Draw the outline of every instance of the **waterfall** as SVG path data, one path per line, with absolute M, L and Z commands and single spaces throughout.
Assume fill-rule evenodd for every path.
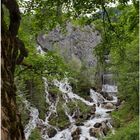
M 105 127 L 111 129 L 112 133 L 114 133 L 114 129 L 110 123 L 111 118 L 109 114 L 106 112 L 115 110 L 113 109 L 115 108 L 108 108 L 109 104 L 114 105 L 111 103 L 115 103 L 117 102 L 117 98 L 115 95 L 111 95 L 113 96 L 112 100 L 107 100 L 104 96 L 99 93 L 94 91 L 95 90 L 90 89 L 90 96 L 93 101 L 90 102 L 79 96 L 75 93 L 73 93 L 72 88 L 69 83 L 67 78 L 63 79 L 62 81 L 58 81 L 57 79 L 53 80 L 53 84 L 61 91 L 62 96 L 61 97 L 61 101 L 59 96 L 57 96 L 57 99 L 53 102 L 50 101 L 49 96 L 50 93 L 48 91 L 49 88 L 47 80 L 44 76 L 43 78 L 45 87 L 46 102 L 49 106 L 48 112 L 46 112 L 46 117 L 45 121 L 44 121 L 39 118 L 39 114 L 38 109 L 31 106 L 29 102 L 28 102 L 25 98 L 23 102 L 24 102 L 26 107 L 30 112 L 30 118 L 29 122 L 25 127 L 24 131 L 26 139 L 27 140 L 28 140 L 32 130 L 39 126 L 40 126 L 42 139 L 45 140 L 71 140 L 73 139 L 73 135 L 77 137 L 81 140 L 86 140 L 84 139 L 93 140 L 98 140 L 98 138 L 94 136 L 94 131 L 99 133 L 98 134 L 102 137 L 104 137 L 104 133 L 102 129 L 105 129 Z M 68 127 L 63 130 L 58 129 L 56 126 L 52 126 L 49 121 L 49 117 L 50 118 L 52 114 L 57 116 L 57 111 L 58 103 L 61 102 L 65 115 L 68 117 L 70 124 Z M 74 117 L 79 110 L 79 108 L 77 102 L 78 100 L 87 106 L 92 107 L 94 111 L 93 114 L 91 113 L 89 118 L 83 122 L 82 121 L 82 125 L 77 126 L 76 121 Z M 56 133 L 53 137 L 49 137 L 48 132 L 49 127 L 50 128 L 56 129 Z M 75 103 L 75 111 L 72 113 L 70 113 L 70 109 L 68 105 L 71 101 Z M 62 101 L 63 98 L 63 103 Z

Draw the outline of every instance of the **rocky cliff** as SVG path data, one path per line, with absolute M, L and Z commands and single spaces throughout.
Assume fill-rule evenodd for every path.
M 43 50 L 50 50 L 48 51 L 54 50 L 58 50 L 61 55 L 65 58 L 65 60 L 69 62 L 70 61 L 74 59 L 80 63 L 81 62 L 84 66 L 89 67 L 93 67 L 95 66 L 97 61 L 94 55 L 94 51 L 93 50 L 98 43 L 100 42 L 101 38 L 100 34 L 99 33 L 95 28 L 93 25 L 88 25 L 81 27 L 72 25 L 70 22 L 66 24 L 66 28 L 65 32 L 61 27 L 57 27 L 53 30 L 47 34 L 43 34 L 38 35 L 37 40 L 38 44 L 42 47 Z

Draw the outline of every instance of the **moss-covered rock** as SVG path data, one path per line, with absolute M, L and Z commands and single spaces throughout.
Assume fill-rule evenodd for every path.
M 62 130 L 69 126 L 70 124 L 69 119 L 66 115 L 64 111 L 63 104 L 64 101 L 62 100 L 61 99 L 57 106 L 57 115 L 52 115 L 49 119 L 49 124 L 53 125 L 54 126 L 55 126 L 61 130 Z
M 76 100 L 76 102 L 70 101 L 72 102 L 67 103 L 68 108 L 69 108 L 71 116 L 74 112 L 75 114 L 74 118 L 76 119 L 76 124 L 78 124 L 83 125 L 81 123 L 87 119 L 89 114 L 90 114 L 92 107 L 88 106 L 84 103 L 79 100 Z

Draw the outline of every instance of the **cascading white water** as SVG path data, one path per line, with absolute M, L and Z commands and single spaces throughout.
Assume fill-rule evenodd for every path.
M 117 86 L 113 85 L 104 84 L 106 85 L 102 85 L 102 91 L 110 93 L 117 93 L 118 91 Z
M 29 102 L 24 98 L 22 94 L 21 94 L 18 96 L 22 98 L 22 102 L 24 103 L 25 107 L 30 113 L 29 115 L 30 117 L 29 123 L 26 125 L 24 131 L 26 140 L 28 140 L 29 136 L 30 136 L 31 132 L 37 125 L 38 118 L 39 114 L 38 109 L 35 108 L 31 106 Z
M 28 139 L 30 135 L 32 130 L 37 126 L 38 117 L 39 113 L 37 109 L 32 107 L 31 106 L 29 112 L 30 110 L 30 119 L 29 123 L 25 126 L 25 131 L 24 129 L 25 134 L 25 138 Z
M 116 103 L 117 101 L 117 97 L 113 96 L 113 100 L 110 101 L 106 99 L 100 94 L 91 89 L 90 92 L 90 96 L 93 101 L 91 102 L 88 101 L 83 98 L 72 92 L 72 88 L 68 82 L 68 80 L 67 78 L 62 81 L 54 80 L 53 82 L 55 86 L 59 88 L 59 89 L 62 93 L 62 97 L 64 101 L 64 103 L 62 104 L 64 111 L 66 115 L 69 119 L 71 125 L 66 129 L 59 131 L 56 127 L 49 124 L 49 119 L 52 113 L 53 115 L 53 113 L 57 114 L 57 106 L 60 99 L 59 100 L 59 95 L 56 100 L 57 101 L 52 102 L 50 101 L 49 96 L 47 79 L 44 77 L 43 77 L 45 88 L 46 99 L 46 103 L 49 104 L 49 111 L 47 112 L 45 121 L 42 120 L 38 118 L 39 114 L 37 109 L 30 106 L 29 102 L 26 100 L 24 101 L 26 105 L 26 106 L 30 112 L 30 119 L 28 124 L 26 125 L 25 129 L 24 133 L 25 131 L 26 140 L 28 140 L 29 136 L 30 135 L 32 130 L 39 125 L 46 126 L 42 128 L 41 133 L 43 140 L 72 140 L 72 134 L 78 127 L 80 130 L 79 139 L 82 140 L 88 139 L 89 140 L 98 140 L 97 138 L 90 135 L 90 130 L 94 129 L 94 125 L 97 123 L 108 122 L 105 124 L 109 127 L 108 128 L 112 129 L 112 132 L 115 132 L 114 131 L 111 125 L 108 120 L 110 120 L 111 119 L 108 113 L 106 112 L 111 111 L 114 109 L 107 109 L 103 107 L 102 108 L 102 103 L 106 102 L 107 103 Z M 72 101 L 76 103 L 77 100 L 81 101 L 81 102 L 90 107 L 92 107 L 94 104 L 96 107 L 95 115 L 91 116 L 87 121 L 83 122 L 83 125 L 81 126 L 76 126 L 74 117 L 75 113 L 74 111 L 71 115 L 68 107 L 67 104 L 70 101 Z M 54 137 L 50 138 L 49 137 L 47 133 L 47 128 L 54 128 L 57 132 L 57 133 Z M 104 135 L 102 131 L 100 131 L 99 134 L 100 135 L 103 137 Z

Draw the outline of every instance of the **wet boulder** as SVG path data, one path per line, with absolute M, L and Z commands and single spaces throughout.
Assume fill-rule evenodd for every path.
M 106 97 L 107 100 L 112 101 L 113 100 L 113 96 L 110 96 L 110 95 Z
M 80 140 L 80 136 L 78 135 L 77 135 L 73 137 L 72 140 Z
M 93 99 L 91 97 L 87 97 L 86 100 L 90 102 L 93 102 Z
M 91 89 L 93 89 L 96 93 L 97 89 L 95 87 L 91 87 Z
M 72 136 L 75 135 L 80 135 L 81 134 L 81 130 L 78 126 L 76 129 L 72 134 Z
M 72 132 L 71 137 L 72 135 L 72 140 L 79 140 L 80 138 L 79 134 L 80 135 L 81 134 L 81 130 L 78 126 L 75 131 Z
M 76 126 L 83 126 L 84 124 L 82 122 L 78 121 L 76 122 Z
M 86 119 L 87 120 L 91 118 L 91 114 L 89 113 L 88 112 Z
M 100 94 L 107 100 L 112 101 L 113 100 L 113 96 L 109 95 L 109 93 L 101 91 Z
M 96 105 L 94 104 L 91 109 L 90 114 L 94 115 L 96 111 Z
M 48 130 L 48 134 L 49 138 L 50 138 L 54 137 L 57 133 L 57 131 L 53 128 L 49 128 Z
M 121 101 L 119 97 L 117 100 L 116 107 L 120 106 L 121 105 Z
M 102 124 L 100 123 L 95 123 L 94 126 L 96 128 L 98 128 L 102 126 Z
M 105 112 L 110 114 L 112 112 L 110 111 Z
M 114 105 L 111 103 L 107 103 L 103 106 L 107 109 L 114 109 Z
M 90 136 L 98 138 L 97 137 L 99 136 L 100 132 L 100 128 L 90 128 L 89 131 Z
M 104 121 L 103 123 L 102 121 L 101 125 L 103 125 L 101 127 L 104 134 L 105 135 L 107 135 L 108 130 L 109 132 L 109 128 Z
M 92 110 L 90 111 L 91 115 L 94 115 L 96 113 L 94 112 L 96 111 Z
M 82 115 L 79 108 L 77 108 L 75 112 L 75 114 L 73 118 L 76 119 L 77 119 Z

